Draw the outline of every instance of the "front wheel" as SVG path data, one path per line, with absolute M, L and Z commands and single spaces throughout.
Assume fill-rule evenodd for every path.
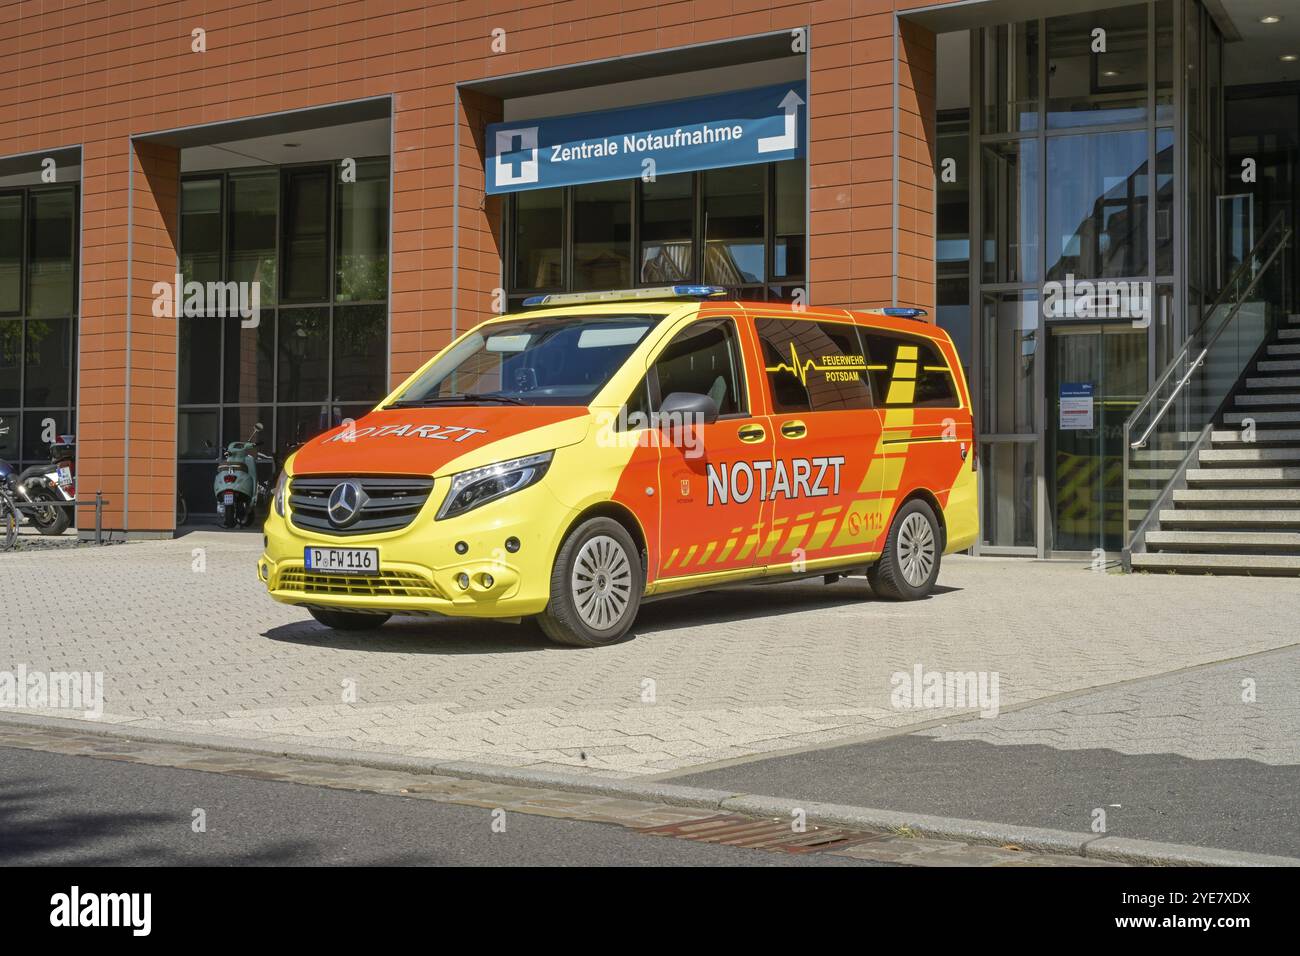
M 36 488 L 30 494 L 31 503 L 37 506 L 30 511 L 32 525 L 43 535 L 53 536 L 62 534 L 69 526 L 69 516 L 66 509 L 55 503 L 61 501 L 60 497 L 48 488 Z
M 612 644 L 625 636 L 635 619 L 644 589 L 644 575 L 639 549 L 624 527 L 610 518 L 598 517 L 584 522 L 570 533 L 556 556 L 550 583 L 550 598 L 546 609 L 537 619 L 545 635 L 556 643 L 589 648 Z
M 351 631 L 377 629 L 387 622 L 391 615 L 379 613 L 373 614 L 334 610 L 309 609 L 310 614 L 321 624 L 331 629 Z
M 939 572 L 942 551 L 939 525 L 933 510 L 924 500 L 915 499 L 908 502 L 900 509 L 891 525 L 881 557 L 867 572 L 868 581 L 877 596 L 892 600 L 915 600 L 929 595 L 932 591 Z
M 11 498 L 4 491 L 0 489 L 0 550 L 9 550 L 14 547 L 17 540 L 19 519 Z

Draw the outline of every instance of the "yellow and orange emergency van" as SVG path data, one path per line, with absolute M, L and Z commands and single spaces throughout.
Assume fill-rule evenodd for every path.
M 970 547 L 977 537 L 976 450 L 967 384 L 948 334 L 901 308 L 860 311 L 722 300 L 725 291 L 705 285 L 541 297 L 524 313 L 491 319 L 460 335 L 366 416 L 312 439 L 289 458 L 277 483 L 258 572 L 274 600 L 304 607 L 326 627 L 375 628 L 393 614 L 536 620 L 556 642 L 591 647 L 618 641 L 628 632 L 644 599 L 738 583 L 866 573 L 875 595 L 914 600 L 932 592 L 942 555 Z

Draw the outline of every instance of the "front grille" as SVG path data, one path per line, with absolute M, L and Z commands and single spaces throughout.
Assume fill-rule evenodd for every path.
M 343 596 L 437 598 L 441 595 L 428 580 L 415 573 L 390 571 L 372 575 L 326 574 L 296 568 L 281 571 L 277 583 L 276 590 L 290 590 L 310 594 Z
M 304 530 L 342 536 L 399 530 L 408 526 L 424 505 L 433 487 L 433 479 L 425 477 L 355 477 L 368 497 L 357 520 L 346 528 L 337 528 L 330 522 L 327 511 L 329 495 L 337 485 L 352 476 L 307 476 L 291 478 L 289 485 L 289 503 L 292 524 Z

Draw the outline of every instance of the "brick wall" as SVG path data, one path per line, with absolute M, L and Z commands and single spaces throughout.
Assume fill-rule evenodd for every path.
M 811 27 L 810 150 L 810 301 L 824 305 L 873 305 L 897 300 L 902 305 L 933 306 L 933 36 L 905 24 L 895 39 L 895 12 L 929 0 L 680 0 L 453 0 L 360 0 L 335 4 L 300 0 L 114 0 L 62 5 L 26 0 L 7 7 L 0 47 L 0 156 L 81 144 L 84 150 L 81 327 L 80 485 L 111 497 L 109 523 L 136 531 L 170 529 L 174 475 L 176 325 L 151 316 L 152 282 L 175 271 L 176 157 L 155 146 L 132 148 L 132 135 L 382 95 L 394 96 L 392 374 L 400 380 L 447 339 L 454 300 L 459 329 L 491 313 L 493 291 L 500 283 L 500 206 L 484 196 L 481 126 L 500 117 L 500 104 L 478 95 L 455 96 L 455 82 L 804 26 Z M 129 247 L 132 284 L 128 391 L 127 284 Z M 506 29 L 506 53 L 491 52 L 494 28 Z M 454 264 L 450 225 L 459 218 L 460 251 Z M 193 52 L 192 30 L 206 32 L 206 52 Z M 129 493 L 129 522 L 120 512 Z M 132 461 L 129 483 L 122 462 Z

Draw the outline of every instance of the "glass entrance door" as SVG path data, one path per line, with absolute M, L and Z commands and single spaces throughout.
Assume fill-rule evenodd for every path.
M 1049 420 L 1046 427 L 1050 437 L 1047 462 L 1051 522 L 1049 549 L 1058 552 L 1090 552 L 1098 548 L 1117 555 L 1123 546 L 1122 424 L 1146 392 L 1148 377 L 1148 330 L 1127 325 L 1057 326 L 1051 328 L 1048 394 Z

